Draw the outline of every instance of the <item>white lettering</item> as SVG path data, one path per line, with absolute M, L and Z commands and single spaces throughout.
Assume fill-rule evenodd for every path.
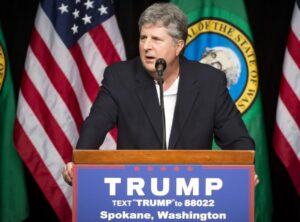
M 200 178 L 192 178 L 188 179 L 184 178 L 176 178 L 175 183 L 171 183 L 169 178 L 164 178 L 160 179 L 161 181 L 157 178 L 151 178 L 150 183 L 151 184 L 147 184 L 152 194 L 156 196 L 165 196 L 169 193 L 171 188 L 176 189 L 176 196 L 199 196 L 200 192 Z M 135 195 L 140 196 L 145 196 L 144 189 L 146 184 L 144 178 L 137 178 L 131 177 L 133 178 L 127 178 L 126 181 L 127 182 L 126 186 L 127 196 L 133 196 Z M 223 186 L 223 181 L 219 178 L 205 178 L 205 196 L 212 196 L 213 191 L 220 190 Z M 117 184 L 121 184 L 121 178 L 104 178 L 104 183 L 109 185 L 109 196 L 117 196 Z M 125 203 L 116 203 L 117 205 L 121 204 L 125 205 Z M 174 184 L 175 188 L 170 186 Z M 159 187 L 158 183 L 161 183 Z
M 116 184 L 122 183 L 121 182 L 121 178 L 104 178 L 104 183 L 109 184 L 109 195 L 111 196 L 115 196 L 116 194 Z
M 148 220 L 153 219 L 151 214 L 149 213 L 136 213 L 123 211 L 121 212 L 112 213 L 105 211 L 101 211 L 99 217 L 101 218 L 99 219 L 104 219 L 108 221 L 123 220 L 127 220 L 125 221 L 132 220 Z
M 162 186 L 162 190 L 160 192 L 158 189 L 158 179 L 156 178 L 151 178 L 151 189 L 153 194 L 157 196 L 164 196 L 168 194 L 169 193 L 170 185 L 170 179 L 168 178 L 163 178 Z
M 177 178 L 176 181 L 176 195 L 178 195 L 182 196 L 183 194 L 187 196 L 193 195 L 195 196 L 199 195 L 199 178 L 191 178 L 189 183 L 187 186 L 186 179 L 184 178 Z
M 127 195 L 132 196 L 133 196 L 133 192 L 136 191 L 137 195 L 142 196 L 144 196 L 145 195 L 143 191 L 143 187 L 145 186 L 145 182 L 144 179 L 140 178 L 128 178 L 127 181 Z
M 206 183 L 205 194 L 206 196 L 210 196 L 212 195 L 212 191 L 215 190 L 219 190 L 221 189 L 223 185 L 223 181 L 219 178 L 206 178 Z

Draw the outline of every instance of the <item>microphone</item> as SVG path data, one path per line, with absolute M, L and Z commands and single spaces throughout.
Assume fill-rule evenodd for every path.
M 158 58 L 160 59 L 157 59 L 155 64 L 155 68 L 159 76 L 163 76 L 163 73 L 166 68 L 166 61 L 162 58 Z
M 166 61 L 162 58 L 160 58 L 156 60 L 155 64 L 155 68 L 157 72 L 158 76 L 158 80 L 157 81 L 159 85 L 160 93 L 160 104 L 161 110 L 162 124 L 163 136 L 163 140 L 162 149 L 165 150 L 166 150 L 166 135 L 165 118 L 164 104 L 163 89 L 163 81 L 164 83 L 163 77 L 163 73 L 166 68 Z

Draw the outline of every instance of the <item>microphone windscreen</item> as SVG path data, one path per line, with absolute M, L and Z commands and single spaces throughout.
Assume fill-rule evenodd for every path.
M 166 61 L 162 58 L 160 58 L 156 60 L 155 67 L 156 71 L 162 73 L 166 68 Z

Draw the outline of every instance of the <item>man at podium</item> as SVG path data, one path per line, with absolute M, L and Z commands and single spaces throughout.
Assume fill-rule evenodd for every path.
M 213 138 L 222 149 L 254 149 L 255 145 L 248 133 L 240 114 L 230 96 L 226 84 L 226 77 L 223 72 L 210 66 L 185 59 L 181 54 L 185 45 L 188 25 L 186 16 L 178 7 L 170 3 L 156 3 L 147 8 L 140 17 L 139 22 L 140 37 L 139 42 L 139 57 L 123 62 L 116 63 L 106 68 L 101 89 L 92 107 L 89 115 L 82 125 L 78 142 L 76 148 L 81 149 L 98 149 L 110 129 L 117 125 L 118 131 L 117 149 L 162 149 L 165 145 L 165 149 L 211 149 Z M 162 100 L 160 96 L 160 88 L 158 84 L 158 59 L 162 59 L 163 85 Z M 72 183 L 72 163 L 68 163 L 63 170 L 63 175 L 66 181 Z M 164 110 L 165 122 L 162 119 L 162 110 Z M 160 107 L 164 103 L 164 109 Z

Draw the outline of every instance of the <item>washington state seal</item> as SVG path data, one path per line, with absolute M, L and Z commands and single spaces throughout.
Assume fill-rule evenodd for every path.
M 251 42 L 245 34 L 239 29 L 233 25 L 225 21 L 209 18 L 211 19 L 203 19 L 196 22 L 189 27 L 185 55 L 187 58 L 211 65 L 216 68 L 221 70 L 225 73 L 227 81 L 227 88 L 239 111 L 243 114 L 249 109 L 255 100 L 258 90 L 259 79 L 258 78 L 258 72 L 256 62 L 256 58 L 253 46 Z

